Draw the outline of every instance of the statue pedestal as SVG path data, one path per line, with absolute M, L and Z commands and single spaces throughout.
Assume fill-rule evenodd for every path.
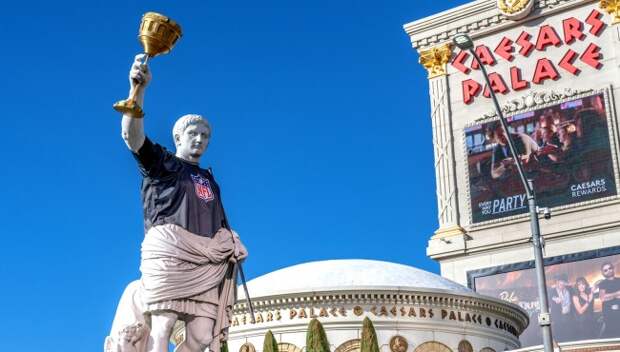
M 109 336 L 106 337 L 104 344 L 104 352 L 144 352 L 150 331 L 149 324 L 146 320 L 142 310 L 142 300 L 140 294 L 140 280 L 130 282 L 124 291 L 119 302 Z

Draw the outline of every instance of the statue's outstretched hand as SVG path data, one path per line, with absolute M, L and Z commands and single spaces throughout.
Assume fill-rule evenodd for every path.
M 230 259 L 230 261 L 234 263 L 243 261 L 248 255 L 248 252 L 246 248 L 241 241 L 239 236 L 237 232 L 233 230 L 232 232 L 233 236 L 234 248 L 234 252 Z
M 129 77 L 130 84 L 132 90 L 137 84 L 141 84 L 142 88 L 144 88 L 148 85 L 152 78 L 150 70 L 147 64 L 143 64 L 143 60 L 147 54 L 143 54 L 145 53 L 136 55 L 133 63 L 130 70 Z

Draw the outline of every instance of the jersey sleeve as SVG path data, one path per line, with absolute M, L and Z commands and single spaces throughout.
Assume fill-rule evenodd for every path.
M 159 177 L 165 175 L 168 169 L 166 161 L 170 159 L 169 152 L 167 151 L 161 146 L 152 142 L 148 137 L 146 137 L 143 144 L 137 153 L 132 153 L 137 162 L 139 169 L 143 176 L 154 177 Z

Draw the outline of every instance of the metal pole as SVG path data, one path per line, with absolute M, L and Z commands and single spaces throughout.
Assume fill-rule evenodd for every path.
M 543 344 L 545 352 L 553 352 L 553 341 L 551 325 L 551 318 L 549 313 L 546 283 L 544 268 L 543 253 L 543 246 L 540 231 L 536 198 L 532 181 L 527 179 L 523 167 L 522 162 L 517 152 L 505 118 L 497 100 L 495 93 L 492 88 L 487 72 L 483 64 L 472 47 L 469 51 L 478 64 L 482 72 L 497 113 L 505 133 L 509 148 L 514 160 L 528 200 L 532 235 L 532 243 L 534 251 L 535 267 L 537 280 L 540 311 L 538 318 L 538 322 L 542 330 Z
M 253 304 L 247 287 L 247 284 L 243 269 L 241 262 L 236 262 L 237 266 L 246 298 L 246 300 L 251 317 L 251 323 L 253 324 L 256 322 Z M 233 244 L 235 241 L 235 237 L 232 229 L 226 215 L 223 204 L 221 203 L 222 208 L 224 211 L 223 216 L 224 214 L 224 220 L 225 228 L 231 233 Z M 213 176 L 213 172 L 210 166 L 207 171 Z M 222 202 L 221 197 L 220 198 L 220 202 Z
M 253 305 L 248 291 L 245 277 L 243 269 L 241 263 L 237 263 L 239 271 L 240 276 L 242 281 L 242 284 L 246 298 L 246 301 L 250 312 L 251 318 L 251 322 L 253 325 L 256 321 L 255 320 L 255 315 Z
M 553 352 L 553 342 L 551 326 L 551 318 L 549 312 L 545 273 L 544 268 L 543 245 L 540 231 L 537 206 L 535 194 L 533 190 L 533 182 L 529 178 L 528 184 L 532 190 L 532 195 L 528 199 L 530 214 L 530 222 L 532 234 L 532 243 L 534 251 L 535 261 L 535 268 L 538 286 L 538 290 L 540 310 L 538 321 L 541 328 L 545 352 Z

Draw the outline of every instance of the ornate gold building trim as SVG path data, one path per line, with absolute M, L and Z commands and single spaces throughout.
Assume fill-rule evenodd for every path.
M 620 0 L 600 0 L 600 7 L 610 15 L 612 16 L 613 20 L 612 24 L 614 25 L 620 23 Z
M 534 0 L 497 0 L 497 6 L 501 13 L 511 20 L 519 20 L 525 17 L 530 13 L 534 6 Z
M 446 43 L 420 52 L 419 63 L 424 66 L 427 70 L 429 79 L 447 74 L 447 64 L 450 60 L 452 55 L 452 43 Z
M 533 1 L 531 0 L 522 0 L 512 1 L 502 0 L 498 0 L 497 3 L 499 8 L 501 12 L 505 13 L 509 13 L 512 14 L 520 11 L 524 9 L 529 5 L 527 4 Z

